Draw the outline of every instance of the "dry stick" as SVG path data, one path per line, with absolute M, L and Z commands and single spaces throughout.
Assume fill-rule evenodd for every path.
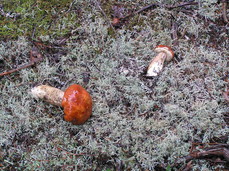
M 190 168 L 191 164 L 190 166 L 186 166 L 192 163 L 189 162 L 196 159 L 208 159 L 210 157 L 215 157 L 213 156 L 222 157 L 227 161 L 223 161 L 225 162 L 229 162 L 229 145 L 227 144 L 219 144 L 213 145 L 209 147 L 201 149 L 203 150 L 201 151 L 193 151 L 193 145 L 195 144 L 192 144 L 192 147 L 190 151 L 190 154 L 177 160 L 172 166 L 172 167 L 176 167 L 180 164 L 184 162 L 182 161 L 188 162 L 188 163 L 181 167 L 179 170 L 186 170 L 183 168 Z M 218 162 L 220 161 L 216 161 L 214 162 Z M 200 144 L 202 144 L 201 142 Z M 209 143 L 208 145 L 210 145 Z
M 175 46 L 179 45 L 178 36 L 177 34 L 178 30 L 178 26 L 176 22 L 175 23 L 175 19 L 172 15 L 172 31 L 173 45 Z
M 227 16 L 227 0 L 223 0 L 222 3 L 222 11 L 224 22 L 227 23 L 229 22 Z
M 180 171 L 190 171 L 192 168 L 192 160 L 190 161 L 185 165 L 178 170 Z
M 215 156 L 220 156 L 225 158 L 228 163 L 229 161 L 229 150 L 227 148 L 223 147 L 216 149 L 212 149 L 204 151 L 198 152 L 194 152 L 189 156 L 193 159 L 197 158 L 195 159 L 199 159 L 212 156 L 214 155 Z
M 7 75 L 20 70 L 26 68 L 27 68 L 37 63 L 38 62 L 42 61 L 43 57 L 41 54 L 42 53 L 37 52 L 37 49 L 33 48 L 30 52 L 30 62 L 19 67 L 15 69 L 10 70 L 2 73 L 0 73 L 0 77 L 1 76 Z
M 229 93 L 229 90 L 227 88 L 225 92 L 223 92 L 224 97 L 227 101 L 228 103 L 229 101 L 229 95 L 228 97 Z
M 143 11 L 147 10 L 153 7 L 163 7 L 171 9 L 185 6 L 192 5 L 196 5 L 199 3 L 197 2 L 185 2 L 180 4 L 174 5 L 165 5 L 158 3 L 154 3 L 146 6 L 130 14 L 129 14 L 126 16 L 122 18 L 119 18 L 123 20 L 124 20 Z
M 161 6 L 158 4 L 155 3 L 148 5 L 136 11 L 125 16 L 119 19 L 125 20 L 130 17 L 139 13 L 143 11 L 151 8 L 155 6 Z
M 179 159 L 173 166 L 177 166 L 177 165 L 182 163 L 184 161 L 189 162 L 195 159 L 207 159 L 214 156 L 221 157 L 222 157 L 227 161 L 225 162 L 229 162 L 229 145 L 227 144 L 217 144 L 215 145 L 211 145 L 213 146 L 203 149 L 201 150 L 203 151 L 191 151 L 189 155 Z
M 186 6 L 191 5 L 198 5 L 198 2 L 185 2 L 180 4 L 174 5 L 165 5 L 165 7 L 170 9 L 175 8 Z

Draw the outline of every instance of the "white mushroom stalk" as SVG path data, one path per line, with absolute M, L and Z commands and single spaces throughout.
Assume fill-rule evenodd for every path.
M 155 52 L 158 52 L 157 56 L 151 60 L 151 61 L 148 67 L 146 75 L 147 76 L 149 77 L 156 76 L 160 73 L 163 67 L 165 61 L 171 61 L 174 56 L 174 52 L 172 50 L 169 46 L 162 45 L 158 45 L 155 49 Z
M 59 106 L 61 106 L 62 100 L 64 96 L 64 91 L 59 90 L 61 89 L 56 88 L 46 85 L 39 85 L 41 86 L 34 87 L 31 91 L 32 96 L 38 99 L 43 99 L 47 102 L 54 105 Z

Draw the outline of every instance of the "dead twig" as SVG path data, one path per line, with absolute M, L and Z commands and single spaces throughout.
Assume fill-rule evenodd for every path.
M 229 161 L 229 146 L 227 147 L 219 147 L 215 149 L 207 149 L 203 151 L 199 152 L 194 152 L 189 155 L 189 159 L 191 160 L 192 159 L 199 159 L 208 158 L 212 156 L 223 157 L 228 163 Z
M 192 168 L 192 160 L 190 161 L 185 165 L 181 168 L 180 167 L 179 171 L 190 171 Z
M 46 45 L 42 42 L 39 42 L 33 41 L 33 43 L 36 47 L 40 47 L 38 48 L 43 50 L 47 48 L 51 49 L 53 47 L 50 45 Z
M 178 33 L 178 26 L 176 22 L 174 17 L 172 15 L 172 22 L 171 20 L 172 25 L 172 29 L 171 30 L 172 34 L 173 44 L 174 46 L 178 46 L 179 45 L 178 36 L 177 31 Z
M 198 5 L 198 2 L 184 2 L 179 4 L 173 5 L 165 5 L 165 7 L 170 9 L 177 8 L 185 6 L 194 5 Z
M 222 0 L 222 12 L 223 18 L 225 23 L 228 23 L 229 22 L 227 16 L 227 0 Z
M 223 92 L 223 93 L 224 98 L 228 101 L 226 102 L 229 102 L 229 90 L 227 88 L 225 92 Z
M 43 57 L 41 53 L 37 51 L 39 50 L 35 47 L 34 46 L 30 52 L 30 62 L 21 66 L 17 67 L 19 68 L 14 69 L 1 73 L 0 72 L 0 76 L 2 76 L 7 75 L 20 70 L 23 69 L 27 68 L 37 63 L 38 62 L 42 61 Z
M 153 3 L 142 8 L 136 11 L 121 18 L 119 19 L 122 21 L 123 21 L 130 17 L 140 13 L 146 10 L 149 10 L 151 8 L 162 7 L 170 9 L 178 8 L 180 7 L 192 5 L 196 5 L 199 3 L 197 2 L 182 2 L 184 3 L 180 3 L 175 5 L 169 5 L 158 3 Z
M 229 145 L 227 144 L 223 144 L 211 143 L 207 144 L 197 143 L 193 143 L 191 148 L 190 150 L 190 154 L 184 157 L 179 159 L 178 161 L 173 164 L 173 167 L 175 167 L 182 163 L 182 162 L 186 162 L 188 164 L 186 164 L 180 168 L 180 170 L 184 170 L 186 168 L 190 169 L 192 161 L 197 159 L 208 160 L 215 163 L 228 163 L 229 161 Z M 209 147 L 204 147 L 207 145 Z M 198 147 L 199 149 L 196 148 Z M 199 150 L 200 149 L 202 150 Z

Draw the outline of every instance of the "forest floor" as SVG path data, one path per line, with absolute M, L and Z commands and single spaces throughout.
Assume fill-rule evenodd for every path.
M 0 109 L 0 170 L 118 170 L 219 170 L 229 170 L 229 107 L 229 42 L 228 37 L 229 31 L 227 1 L 186 1 L 178 3 L 174 0 L 168 1 L 142 1 L 138 0 L 128 1 L 106 0 L 62 0 L 59 4 L 54 0 L 3 0 L 0 4 Z M 33 98 L 30 91 L 35 86 L 45 84 L 64 90 L 71 84 L 80 84 L 91 94 L 93 102 L 93 109 L 91 118 L 83 125 L 74 125 L 63 120 L 63 109 Z M 158 45 L 164 45 L 171 46 L 175 54 L 174 59 L 170 62 L 166 62 L 161 72 L 156 77 L 146 77 L 146 71 L 150 62 L 157 53 L 153 49 Z

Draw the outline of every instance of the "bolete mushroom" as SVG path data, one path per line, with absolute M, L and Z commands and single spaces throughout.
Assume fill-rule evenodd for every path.
M 112 23 L 111 21 L 112 26 L 116 27 L 117 26 L 120 24 L 120 19 L 116 17 L 114 19 L 113 17 Z
M 147 71 L 146 76 L 152 77 L 153 76 L 157 76 L 158 74 L 162 69 L 165 61 L 171 61 L 174 56 L 174 53 L 172 49 L 171 48 L 171 47 L 163 45 L 158 45 L 157 47 L 156 45 L 155 52 L 157 52 L 158 53 L 156 57 L 152 59 L 152 60 L 149 65 Z
M 64 92 L 59 89 L 46 85 L 42 85 L 35 87 L 31 90 L 32 95 L 36 98 L 44 99 L 47 102 L 51 103 L 51 104 L 63 107 L 64 111 L 64 120 L 71 122 L 75 125 L 79 125 L 82 124 L 88 120 L 91 115 L 92 111 L 92 99 L 90 95 L 82 86 L 75 84 L 73 84 L 67 88 L 65 92 Z

